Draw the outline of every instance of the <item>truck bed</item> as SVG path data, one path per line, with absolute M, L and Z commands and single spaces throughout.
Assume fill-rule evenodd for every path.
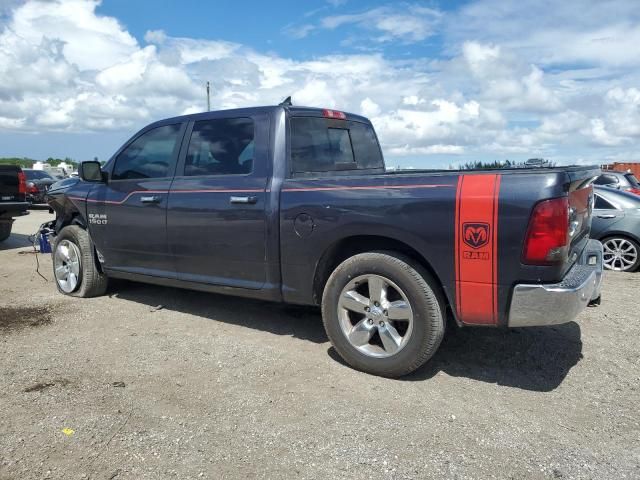
M 320 252 L 346 249 L 343 238 L 357 238 L 348 242 L 365 242 L 385 248 L 384 238 L 391 238 L 410 255 L 424 259 L 443 286 L 444 291 L 460 322 L 470 324 L 505 325 L 512 286 L 518 283 L 542 282 L 553 283 L 559 281 L 572 266 L 587 244 L 589 223 L 585 223 L 575 237 L 567 263 L 548 266 L 525 265 L 520 260 L 531 211 L 540 200 L 563 196 L 598 176 L 598 167 L 565 167 L 462 171 L 440 170 L 417 170 L 357 175 L 338 175 L 332 178 L 297 178 L 285 180 L 282 186 L 280 219 L 282 275 L 287 301 L 308 303 L 314 292 L 308 290 L 306 279 L 314 274 L 315 266 L 323 261 Z M 475 224 L 488 227 L 490 243 L 482 248 L 468 248 L 460 238 L 464 224 Z M 296 222 L 303 213 L 312 219 L 313 233 L 301 239 Z M 460 315 L 459 296 L 464 287 L 474 299 L 466 309 L 466 315 Z

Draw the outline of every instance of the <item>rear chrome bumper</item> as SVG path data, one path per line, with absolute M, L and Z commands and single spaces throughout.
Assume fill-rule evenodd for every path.
M 596 240 L 590 240 L 580 259 L 570 270 L 560 283 L 552 284 L 519 284 L 515 286 L 510 309 L 508 327 L 542 326 L 566 323 L 572 321 L 590 302 L 599 298 L 602 277 L 603 265 L 602 244 Z

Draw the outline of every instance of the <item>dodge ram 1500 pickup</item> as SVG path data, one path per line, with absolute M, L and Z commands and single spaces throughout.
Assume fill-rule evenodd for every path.
M 28 203 L 26 200 L 27 187 L 25 174 L 20 167 L 12 165 L 0 165 L 0 241 L 6 240 L 10 236 L 14 219 L 16 217 L 28 214 Z
M 589 238 L 593 197 L 592 182 L 601 172 L 592 166 L 479 171 L 386 171 L 375 131 L 367 118 L 338 111 L 280 105 L 202 113 L 163 120 L 147 126 L 125 143 L 102 168 L 98 162 L 84 162 L 80 169 L 80 178 L 61 181 L 49 191 L 50 205 L 56 211 L 53 265 L 57 287 L 63 294 L 86 297 L 104 294 L 110 277 L 295 304 L 320 305 L 325 329 L 337 352 L 354 368 L 390 378 L 404 375 L 423 365 L 436 351 L 445 333 L 445 322 L 449 317 L 460 326 L 518 327 L 557 324 L 573 320 L 590 301 L 599 302 L 602 267 L 602 244 Z

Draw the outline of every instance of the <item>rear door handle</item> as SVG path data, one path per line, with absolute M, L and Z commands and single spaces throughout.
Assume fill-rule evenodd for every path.
M 143 203 L 150 204 L 156 204 L 161 202 L 162 198 L 163 197 L 154 195 L 152 196 L 144 196 L 140 197 L 140 201 Z
M 233 204 L 256 204 L 257 202 L 257 197 L 255 196 L 231 196 L 230 199 L 230 203 Z
M 599 218 L 604 219 L 609 219 L 616 218 L 616 215 L 612 214 L 601 214 L 596 216 Z

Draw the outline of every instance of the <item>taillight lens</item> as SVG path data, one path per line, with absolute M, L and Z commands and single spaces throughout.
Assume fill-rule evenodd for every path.
M 26 189 L 27 193 L 34 194 L 39 193 L 39 189 L 37 185 L 36 185 L 32 182 L 28 182 L 26 186 Z
M 631 187 L 631 188 L 628 189 L 628 191 L 635 194 L 640 195 L 640 189 Z
M 532 214 L 526 236 L 523 254 L 523 263 L 537 265 L 549 265 L 559 263 L 565 260 L 568 251 L 569 235 L 568 231 L 569 221 L 569 202 L 567 197 L 542 201 L 536 205 Z
M 27 193 L 26 176 L 21 170 L 19 173 L 18 171 L 18 193 L 23 195 Z

